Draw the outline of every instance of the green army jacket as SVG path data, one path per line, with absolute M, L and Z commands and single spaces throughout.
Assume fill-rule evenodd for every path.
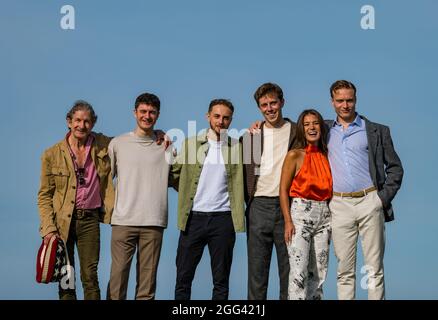
M 171 173 L 174 182 L 172 183 L 178 191 L 178 229 L 185 231 L 187 223 L 193 204 L 193 200 L 196 194 L 198 184 L 204 161 L 208 151 L 209 145 L 206 132 L 204 134 L 186 139 L 183 144 L 180 152 L 172 166 Z M 244 195 L 242 151 L 241 143 L 237 140 L 228 137 L 227 142 L 222 148 L 222 153 L 225 164 L 227 176 L 227 184 L 230 201 L 232 218 L 235 232 L 245 232 Z

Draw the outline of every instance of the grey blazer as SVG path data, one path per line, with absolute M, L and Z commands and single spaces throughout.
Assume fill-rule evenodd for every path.
M 394 220 L 394 213 L 391 203 L 401 186 L 404 172 L 401 161 L 394 148 L 389 127 L 384 125 L 372 122 L 362 116 L 360 116 L 365 122 L 368 141 L 369 166 L 371 178 L 375 186 L 378 190 L 378 195 L 382 201 L 385 218 L 385 223 Z M 326 123 L 330 129 L 333 125 L 334 120 L 327 120 Z

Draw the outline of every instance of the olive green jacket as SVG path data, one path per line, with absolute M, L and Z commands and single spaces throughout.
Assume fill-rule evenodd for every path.
M 66 140 L 63 139 L 43 153 L 40 183 L 40 188 L 38 194 L 38 206 L 40 218 L 40 235 L 43 237 L 52 232 L 58 232 L 63 240 L 67 241 L 72 214 L 75 206 L 76 192 L 77 181 L 73 163 Z M 99 177 L 100 185 L 100 193 L 104 204 L 101 210 L 100 221 L 104 223 L 110 223 L 114 202 L 114 191 L 112 182 L 110 176 L 111 168 L 108 153 L 108 145 L 111 139 L 100 133 L 92 133 L 95 137 L 90 152 L 91 156 Z
M 171 174 L 174 183 L 172 183 L 179 192 L 178 199 L 178 229 L 185 231 L 187 223 L 193 204 L 193 200 L 196 194 L 197 187 L 205 158 L 209 149 L 209 145 L 206 132 L 196 137 L 192 137 L 185 140 L 183 144 L 180 152 L 176 159 L 176 162 L 172 165 Z M 224 159 L 227 176 L 227 184 L 231 208 L 232 218 L 235 232 L 245 232 L 244 202 L 242 150 L 241 143 L 237 140 L 228 137 L 228 143 L 222 147 L 222 154 Z

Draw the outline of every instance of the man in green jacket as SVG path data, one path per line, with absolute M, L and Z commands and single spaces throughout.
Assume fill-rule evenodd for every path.
M 214 288 L 213 287 L 212 300 L 228 300 L 229 282 L 235 239 L 235 232 L 243 232 L 245 227 L 244 216 L 243 170 L 241 145 L 238 140 L 232 139 L 227 135 L 227 130 L 231 123 L 234 107 L 230 101 L 223 99 L 216 99 L 210 102 L 207 116 L 210 126 L 207 132 L 197 137 L 191 137 L 185 141 L 175 163 L 172 167 L 172 172 L 174 179 L 179 180 L 178 187 L 179 194 L 178 209 L 178 227 L 181 231 L 178 245 L 176 262 L 177 268 L 177 276 L 175 290 L 175 300 L 188 300 L 191 296 L 191 288 L 196 268 L 202 256 L 204 248 L 207 244 L 210 254 Z

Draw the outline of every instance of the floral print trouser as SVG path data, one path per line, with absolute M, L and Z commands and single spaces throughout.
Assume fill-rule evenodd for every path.
M 288 300 L 320 300 L 323 296 L 322 286 L 326 278 L 328 263 L 330 240 L 331 235 L 330 218 L 330 212 L 326 201 L 317 201 L 298 198 L 293 198 L 291 206 L 291 214 L 293 223 L 295 227 L 295 232 L 291 242 L 287 244 L 290 266 L 288 294 Z

